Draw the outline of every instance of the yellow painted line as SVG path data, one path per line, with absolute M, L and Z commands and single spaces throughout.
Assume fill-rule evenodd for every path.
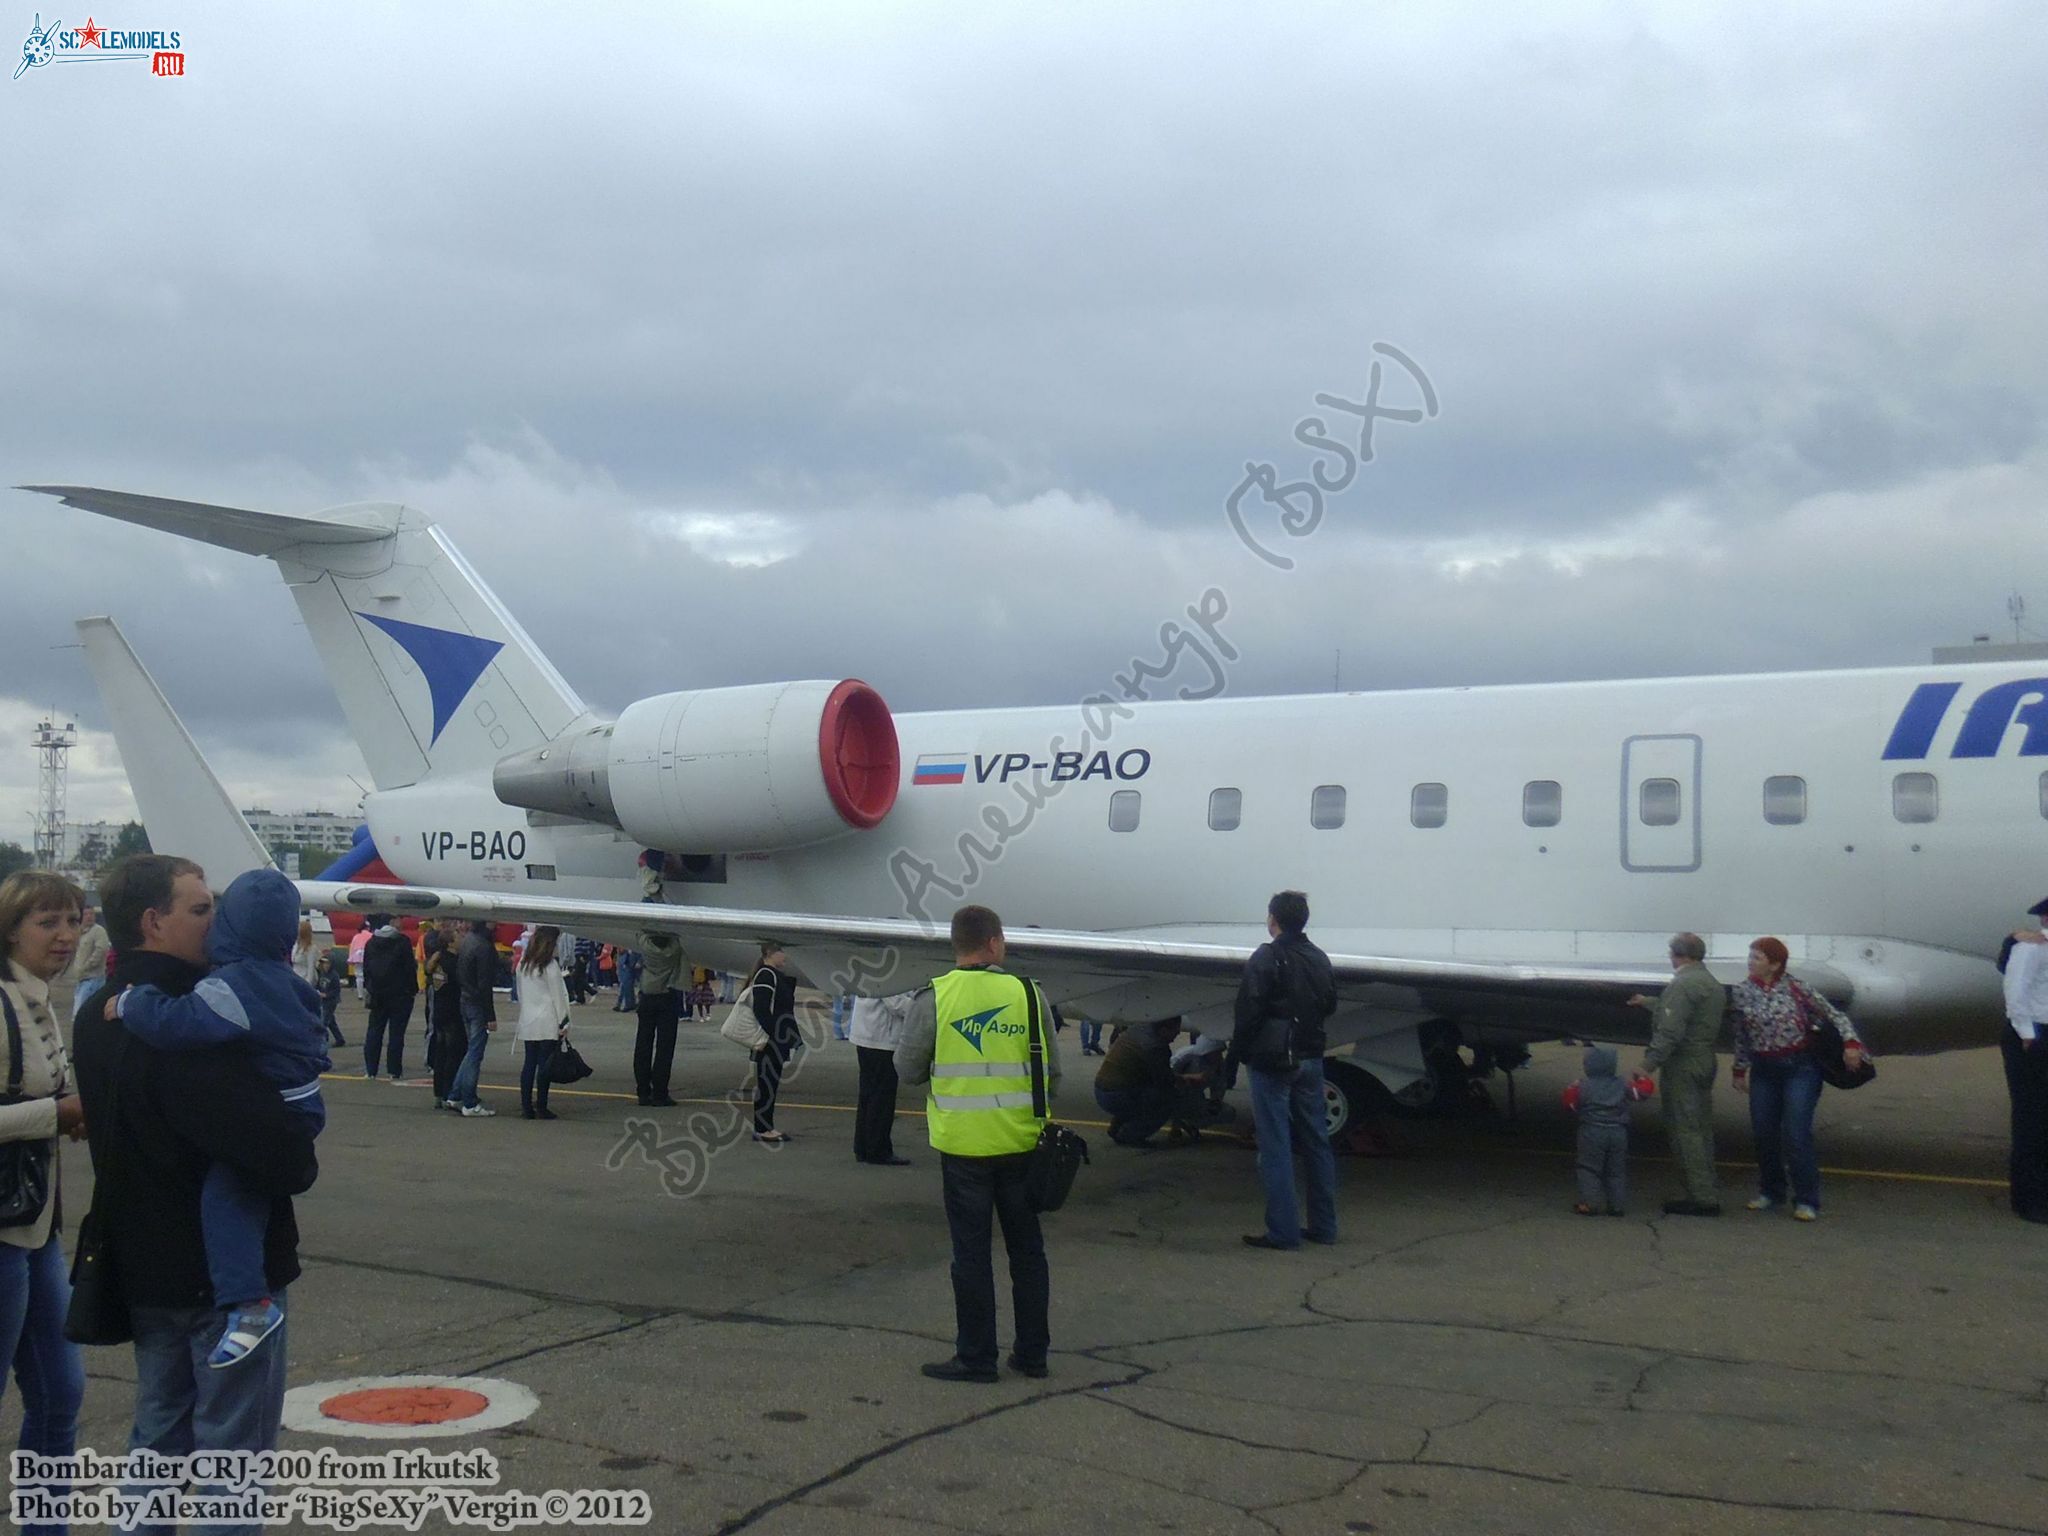
M 1889 1182 L 1914 1183 L 1992 1189 L 2007 1189 L 2009 1181 L 1965 1176 L 1927 1174 L 1904 1171 L 1822 1167 L 1822 1175 Z M 552 1086 L 549 1095 L 635 1103 L 636 1096 L 614 1091 L 581 1089 Z M 779 1100 L 777 1108 L 849 1114 L 858 1112 L 855 1106 Z M 1533 1147 L 1518 1150 L 1516 1155 L 1560 1159 L 1575 1158 L 1574 1152 L 1548 1148 Z M 1062 1117 L 1060 1123 L 1106 1131 L 1109 1122 Z M 678 1099 L 677 1105 L 726 1106 L 726 1099 L 687 1097 Z M 1664 1166 L 1674 1166 L 1673 1158 L 1633 1155 L 1631 1161 Z M 480 1083 L 478 1088 L 517 1094 L 517 1083 Z M 1754 1163 L 1716 1161 L 1717 1168 L 1739 1171 L 1754 1170 Z M 325 1080 L 362 1083 L 368 1081 L 358 1074 L 324 1074 Z M 1229 1132 L 1205 1129 L 1204 1134 L 1227 1140 L 1248 1140 Z M 899 1107 L 898 1115 L 911 1118 L 926 1118 L 922 1110 Z M 400 1086 L 415 1088 L 432 1086 L 428 1080 L 402 1080 Z
M 2007 1187 L 2007 1180 L 1961 1176 L 1926 1174 L 1902 1171 L 1823 1167 L 1820 1171 L 1823 1175 L 1886 1181 L 1926 1183 L 2002 1189 Z M 1552 1148 L 1533 1147 L 1522 1150 L 1522 1155 L 1562 1160 L 1575 1159 L 1575 1152 Z M 1675 1167 L 1675 1159 L 1668 1157 L 1632 1155 L 1630 1162 Z M 1715 1168 L 1739 1172 L 1753 1172 L 1756 1166 L 1753 1162 L 1716 1161 Z
M 570 1088 L 557 1085 L 549 1087 L 550 1097 L 563 1096 L 618 1101 L 637 1104 L 637 1096 L 617 1091 Z M 857 1106 L 813 1103 L 779 1099 L 778 1108 L 852 1114 L 857 1112 Z M 724 1106 L 729 1102 L 721 1098 L 684 1097 L 677 1100 L 678 1105 Z M 323 1080 L 347 1083 L 363 1083 L 369 1080 L 356 1073 L 323 1073 Z M 495 1083 L 479 1081 L 478 1088 L 516 1094 L 520 1091 L 518 1083 Z M 1062 1117 L 1060 1123 L 1106 1130 L 1109 1122 Z M 401 1079 L 398 1086 L 415 1089 L 432 1086 L 428 1079 Z M 897 1113 L 904 1117 L 925 1118 L 924 1110 L 899 1108 Z

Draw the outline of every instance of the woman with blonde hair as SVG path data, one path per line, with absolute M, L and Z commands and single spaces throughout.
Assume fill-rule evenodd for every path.
M 6 958 L 0 969 L 0 1014 L 4 1014 L 6 1093 L 0 1099 L 0 1143 L 44 1180 L 37 1200 L 33 1176 L 0 1182 L 0 1196 L 11 1196 L 0 1224 L 0 1367 L 10 1360 L 23 1399 L 19 1449 L 66 1457 L 75 1450 L 76 1424 L 84 1388 L 82 1356 L 63 1334 L 71 1291 L 57 1226 L 58 1136 L 79 1140 L 86 1134 L 81 1102 L 70 1080 L 70 1064 L 49 999 L 49 983 L 69 965 L 79 941 L 84 900 L 80 888 L 54 873 L 24 870 L 0 882 L 0 943 Z

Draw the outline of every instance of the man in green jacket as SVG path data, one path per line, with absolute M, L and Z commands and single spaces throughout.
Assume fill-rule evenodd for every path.
M 1684 1197 L 1664 1202 L 1666 1215 L 1720 1216 L 1721 1212 L 1715 1173 L 1712 1087 L 1717 1068 L 1715 1048 L 1721 1032 L 1726 1000 L 1725 989 L 1704 966 L 1706 947 L 1699 935 L 1683 931 L 1670 939 L 1669 956 L 1675 976 L 1656 999 L 1638 993 L 1629 1003 L 1651 1009 L 1654 1015 L 1652 1037 L 1643 1060 L 1643 1071 L 1660 1071 L 1667 1131 L 1684 1185 Z

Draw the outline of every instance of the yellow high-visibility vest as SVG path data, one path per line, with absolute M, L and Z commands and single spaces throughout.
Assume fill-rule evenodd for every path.
M 940 1152 L 963 1156 L 996 1156 L 1031 1151 L 1045 1122 L 1032 1112 L 1028 980 L 996 971 L 956 969 L 934 980 L 937 1027 L 927 1105 L 930 1144 Z M 1048 1025 L 1040 1009 L 1041 1040 Z

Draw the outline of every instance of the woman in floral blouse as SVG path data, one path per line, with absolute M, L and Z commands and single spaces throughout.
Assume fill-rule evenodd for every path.
M 1812 1126 L 1824 1078 L 1811 1046 L 1809 1020 L 1830 1019 L 1843 1036 L 1845 1064 L 1852 1071 L 1862 1062 L 1863 1048 L 1850 1020 L 1823 997 L 1787 973 L 1788 948 L 1773 936 L 1755 940 L 1748 953 L 1748 978 L 1732 988 L 1731 1005 L 1735 1051 L 1733 1079 L 1736 1089 L 1748 1095 L 1759 1168 L 1759 1194 L 1747 1203 L 1751 1211 L 1767 1211 L 1786 1204 L 1788 1162 L 1794 1217 L 1803 1222 L 1818 1218 L 1821 1182 Z

